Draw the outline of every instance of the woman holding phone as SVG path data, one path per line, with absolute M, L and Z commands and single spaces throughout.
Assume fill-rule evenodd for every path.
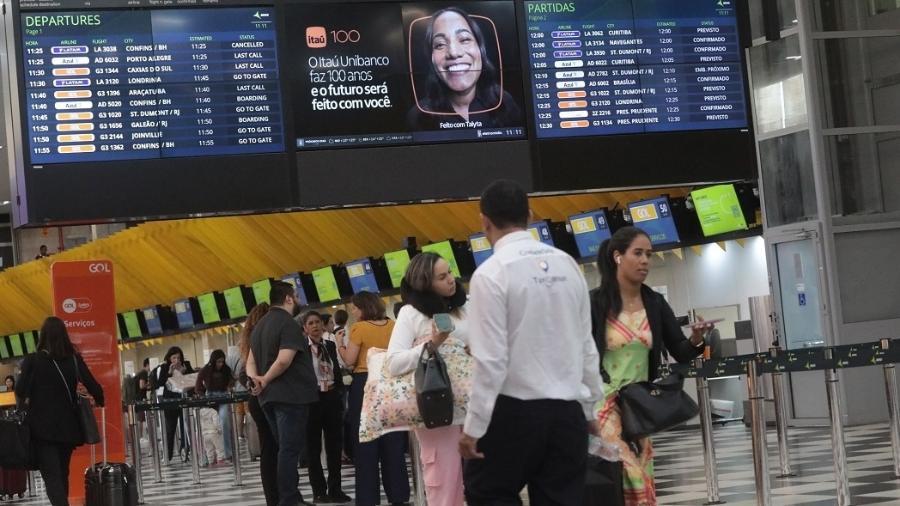
M 680 363 L 688 362 L 700 354 L 705 347 L 704 336 L 712 326 L 704 321 L 693 325 L 690 339 L 686 338 L 665 298 L 644 284 L 649 273 L 652 245 L 647 233 L 637 228 L 628 226 L 620 229 L 600 246 L 597 261 L 602 280 L 600 287 L 591 291 L 591 308 L 594 338 L 600 355 L 600 365 L 606 387 L 606 400 L 599 413 L 602 441 L 610 447 L 617 447 L 623 464 L 623 488 L 625 504 L 629 506 L 653 506 L 657 504 L 653 472 L 653 450 L 648 437 L 633 445 L 623 441 L 621 415 L 617 402 L 618 391 L 628 384 L 657 379 L 659 367 L 664 363 L 663 354 L 665 349 Z
M 401 296 L 405 305 L 400 309 L 388 348 L 386 363 L 389 375 L 396 376 L 407 374 L 416 368 L 425 345 L 429 342 L 433 348 L 438 350 L 450 339 L 459 341 L 464 347 L 468 338 L 465 305 L 467 299 L 463 286 L 450 272 L 450 264 L 439 255 L 429 252 L 424 252 L 415 256 L 410 263 L 401 284 Z M 461 506 L 464 502 L 462 464 L 458 449 L 464 414 L 456 412 L 452 425 L 432 429 L 422 428 L 416 429 L 415 433 L 420 445 L 421 460 L 424 468 L 424 480 L 429 506 Z

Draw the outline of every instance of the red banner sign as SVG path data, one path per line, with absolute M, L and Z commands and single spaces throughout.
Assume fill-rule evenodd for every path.
M 113 267 L 110 261 L 77 261 L 73 262 L 54 262 L 51 268 L 53 299 L 53 313 L 64 321 L 73 342 L 94 376 L 103 388 L 106 407 L 108 457 L 110 461 L 125 462 L 125 445 L 123 415 L 121 406 L 120 368 L 117 341 Z M 84 445 L 74 453 L 70 470 L 70 500 L 77 504 L 84 496 L 84 471 L 90 464 L 90 447 Z M 97 460 L 102 459 L 102 450 L 97 446 Z M 98 410 L 96 419 L 102 420 Z

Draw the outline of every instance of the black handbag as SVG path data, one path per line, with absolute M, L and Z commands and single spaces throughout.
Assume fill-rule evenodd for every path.
M 89 399 L 76 393 L 75 398 L 73 399 L 67 382 L 58 365 L 54 360 L 53 362 L 65 386 L 68 395 L 71 401 L 83 435 L 83 443 L 92 445 L 100 443 L 102 440 L 95 415 Z M 73 358 L 76 376 L 76 387 L 80 380 L 79 369 L 76 355 Z
M 639 382 L 630 384 L 620 389 L 618 399 L 621 415 L 623 441 L 632 442 L 678 425 L 696 416 L 699 412 L 699 405 L 683 391 L 684 377 L 676 372 L 653 382 Z
M 432 428 L 452 425 L 454 410 L 454 400 L 452 387 L 446 364 L 435 348 L 428 341 L 423 348 L 415 374 L 416 399 L 420 414 L 426 427 Z
M 35 469 L 29 426 L 26 419 L 27 415 L 25 411 L 11 411 L 8 413 L 0 416 L 0 454 L 0 468 L 17 469 Z
M 594 455 L 588 455 L 583 506 L 595 506 L 601 504 L 605 506 L 625 506 L 623 482 L 623 465 L 622 461 L 611 462 Z

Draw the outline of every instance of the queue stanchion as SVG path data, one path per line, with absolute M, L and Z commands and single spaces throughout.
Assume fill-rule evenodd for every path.
M 414 506 L 427 506 L 422 466 L 420 455 L 420 449 L 418 441 L 415 435 L 414 431 L 409 431 L 409 443 L 413 477 Z
M 795 476 L 791 468 L 788 436 L 787 417 L 784 395 L 784 373 L 778 370 L 771 373 L 772 380 L 776 427 L 779 454 L 780 472 L 777 478 L 786 478 Z M 770 349 L 770 355 L 773 359 L 777 359 L 782 350 L 776 346 Z
M 37 492 L 36 478 L 35 476 L 37 471 L 30 471 L 27 473 L 28 479 L 28 497 L 37 497 Z
M 700 411 L 699 415 L 701 424 L 702 440 L 704 452 L 704 466 L 707 488 L 707 505 L 720 504 L 725 502 L 720 500 L 717 469 L 716 456 L 714 445 L 713 428 L 711 412 L 709 386 L 708 379 L 700 374 L 696 378 Z M 697 358 L 694 364 L 699 373 L 703 365 L 703 358 Z
M 232 444 L 232 455 L 234 475 L 234 486 L 242 486 L 242 472 L 240 458 L 240 443 L 238 435 L 238 423 L 239 421 L 235 402 L 229 403 L 229 413 L 232 421 L 230 434 L 227 436 L 231 438 Z
M 768 455 L 766 441 L 765 398 L 759 381 L 758 366 L 755 360 L 749 360 L 747 364 L 747 380 L 751 414 L 751 436 L 757 504 L 759 506 L 771 506 L 771 495 L 769 477 Z
M 200 435 L 196 428 L 195 416 L 194 409 L 186 407 L 184 409 L 184 418 L 185 432 L 190 432 L 190 449 L 193 485 L 197 485 L 201 484 L 200 473 L 200 468 L 199 453 L 201 450 L 198 444 Z
M 158 416 L 158 411 L 152 411 L 148 410 L 144 412 L 144 417 L 146 421 L 149 435 L 150 451 L 151 459 L 153 464 L 154 476 L 154 481 L 158 483 L 162 482 L 161 456 L 159 452 L 159 443 L 157 439 L 156 417 Z
M 131 433 L 132 455 L 132 463 L 135 473 L 135 477 L 137 493 L 137 504 L 144 504 L 143 483 L 141 461 L 140 434 L 140 427 L 137 422 L 134 404 L 129 404 L 127 408 L 128 421 Z
M 165 413 L 165 409 L 160 409 L 155 414 L 158 418 L 160 430 L 160 438 L 162 442 L 163 450 L 162 455 L 168 456 L 173 454 L 173 449 L 170 449 L 167 435 L 168 433 L 168 428 Z M 151 395 L 152 403 L 157 404 L 159 400 L 155 391 Z M 167 458 L 165 462 L 169 466 L 169 459 Z
M 845 506 L 850 504 L 850 496 L 847 472 L 847 461 L 843 429 L 843 422 L 841 412 L 841 405 L 837 373 L 834 368 L 829 367 L 825 369 L 826 384 L 831 430 L 832 448 L 835 474 L 836 496 L 838 506 Z M 833 357 L 832 349 L 826 347 L 825 352 L 826 362 L 830 362 Z
M 893 458 L 894 476 L 900 478 L 900 402 L 898 402 L 897 374 L 895 364 L 888 363 L 883 366 L 885 379 L 887 402 L 889 413 L 889 427 Z M 891 341 L 887 339 L 881 340 L 881 348 L 887 352 Z

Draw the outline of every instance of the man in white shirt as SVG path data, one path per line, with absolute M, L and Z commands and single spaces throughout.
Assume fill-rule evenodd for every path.
M 562 251 L 537 241 L 526 229 L 530 214 L 526 193 L 513 181 L 496 181 L 483 192 L 480 204 L 483 228 L 495 251 L 477 270 L 470 283 L 470 348 L 476 364 L 460 452 L 467 461 L 464 470 L 466 502 L 469 506 L 520 504 L 519 492 L 527 484 L 531 505 L 582 505 L 589 433 L 600 434 L 593 413 L 594 404 L 603 398 L 599 356 L 592 335 L 587 283 L 574 259 Z

